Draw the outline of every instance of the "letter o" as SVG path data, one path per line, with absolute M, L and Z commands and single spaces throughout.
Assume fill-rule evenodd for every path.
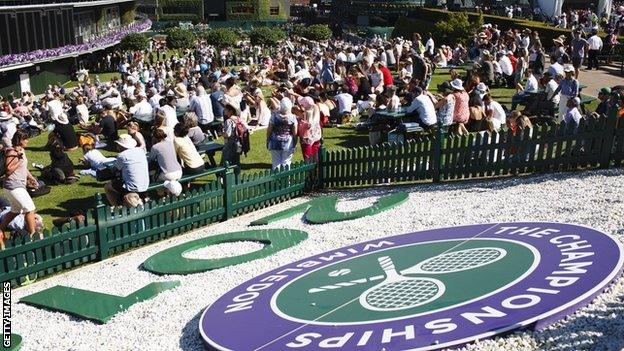
M 532 294 L 522 294 L 520 295 L 512 296 L 502 301 L 501 305 L 506 308 L 511 309 L 519 309 L 529 307 L 535 305 L 541 301 L 541 299 L 539 296 Z M 518 300 L 529 300 L 528 302 L 519 304 L 514 303 L 513 301 Z
M 280 251 L 294 246 L 307 238 L 308 234 L 304 231 L 285 229 L 269 229 L 238 232 L 217 235 L 184 243 L 162 251 L 152 256 L 143 262 L 143 267 L 150 272 L 161 275 L 168 274 L 193 274 L 243 263 L 266 257 Z M 214 259 L 191 259 L 183 257 L 185 253 L 209 246 L 224 243 L 239 242 L 242 241 L 253 241 L 262 243 L 266 246 L 260 250 L 237 256 Z

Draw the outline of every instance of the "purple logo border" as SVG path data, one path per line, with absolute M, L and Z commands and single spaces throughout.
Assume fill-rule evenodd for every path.
M 395 243 L 387 249 L 407 244 L 450 239 L 467 239 L 474 238 L 483 239 L 510 238 L 503 234 L 495 234 L 494 229 L 505 226 L 549 228 L 562 230 L 567 233 L 582 235 L 581 239 L 587 239 L 593 235 L 593 250 L 599 253 L 591 258 L 595 263 L 587 269 L 598 270 L 597 279 L 604 278 L 599 281 L 592 281 L 589 277 L 583 282 L 583 286 L 592 286 L 588 288 L 575 286 L 576 290 L 583 291 L 580 296 L 562 298 L 565 303 L 551 302 L 542 302 L 537 304 L 542 310 L 545 303 L 555 307 L 543 313 L 525 312 L 520 311 L 512 317 L 497 319 L 506 325 L 495 329 L 487 327 L 487 321 L 480 326 L 473 326 L 474 332 L 468 331 L 468 336 L 450 337 L 441 342 L 426 340 L 427 345 L 419 343 L 416 348 L 407 341 L 399 345 L 389 344 L 383 346 L 396 347 L 402 350 L 429 350 L 450 347 L 457 347 L 476 340 L 488 338 L 532 325 L 536 329 L 540 329 L 558 320 L 589 303 L 600 294 L 622 273 L 624 261 L 624 249 L 617 239 L 603 232 L 581 225 L 546 222 L 507 222 L 501 223 L 469 225 L 456 227 L 433 229 L 369 241 L 348 246 L 317 255 L 283 266 L 254 278 L 223 295 L 202 313 L 199 325 L 200 332 L 207 348 L 217 350 L 229 350 L 206 335 L 214 328 L 239 338 L 238 334 L 227 328 L 233 328 L 237 323 L 219 321 L 217 326 L 211 323 L 209 315 L 213 309 L 220 310 L 227 304 L 228 299 L 242 291 L 252 283 L 304 262 L 342 250 L 359 247 L 384 240 L 390 240 Z M 278 316 L 270 309 L 270 299 L 281 287 L 314 270 L 376 251 L 361 253 L 327 262 L 318 267 L 293 274 L 283 281 L 278 283 L 255 301 L 262 312 L 271 316 L 253 316 L 257 323 L 270 323 L 276 328 L 284 330 L 281 336 L 275 338 L 262 334 L 263 338 L 258 338 L 258 343 L 269 342 L 263 346 L 256 345 L 252 348 L 264 347 L 290 334 L 295 330 L 299 333 L 310 332 L 316 329 L 332 328 L 327 326 L 296 323 Z M 532 285 L 532 276 L 545 277 L 555 258 L 559 259 L 559 255 L 549 255 L 535 270 L 521 281 L 517 285 L 475 302 L 480 302 L 497 297 L 504 293 L 513 296 Z M 386 322 L 372 322 L 361 327 L 388 328 L 395 324 L 420 326 L 410 321 L 419 319 L 408 317 Z M 324 338 L 342 336 L 349 329 L 341 330 L 348 327 L 354 329 L 354 325 L 341 325 L 333 328 L 333 333 L 322 333 Z M 544 248 L 539 246 L 539 241 L 527 236 L 521 242 L 534 246 L 542 253 Z M 473 303 L 464 306 L 459 306 L 456 315 L 462 313 L 462 307 L 471 307 Z M 608 257 L 607 252 L 611 254 L 617 253 L 617 260 Z M 439 319 L 434 312 L 429 319 Z M 605 264 L 612 270 L 607 273 L 604 268 Z M 252 334 L 243 339 L 256 339 Z M 425 336 L 417 335 L 417 339 L 426 339 Z M 567 289 L 566 294 L 570 295 L 572 289 Z M 459 328 L 471 329 L 460 324 Z M 243 351 L 238 344 L 236 351 Z M 300 350 L 311 350 L 307 346 Z M 468 231 L 477 235 L 464 234 Z M 429 340 L 436 337 L 429 334 Z M 254 332 L 245 330 L 247 334 Z

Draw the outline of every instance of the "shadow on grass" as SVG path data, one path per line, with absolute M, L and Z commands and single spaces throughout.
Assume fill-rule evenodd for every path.
M 56 205 L 60 208 L 44 208 L 37 211 L 40 215 L 48 215 L 54 217 L 64 217 L 69 215 L 70 210 L 75 210 L 79 209 L 84 211 L 91 210 L 95 208 L 95 197 L 92 196 L 84 198 L 76 199 L 72 199 L 61 202 Z

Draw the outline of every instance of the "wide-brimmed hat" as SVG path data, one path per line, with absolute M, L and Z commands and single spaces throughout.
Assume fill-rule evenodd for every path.
M 574 72 L 575 69 L 574 68 L 572 65 L 566 64 L 565 66 L 564 64 L 563 71 L 567 73 L 572 72 Z
M 130 149 L 135 147 L 137 146 L 137 142 L 131 135 L 127 134 L 123 134 L 119 136 L 118 140 L 115 141 L 117 144 L 126 149 Z
M 53 120 L 61 124 L 66 125 L 64 124 L 69 124 L 69 121 L 67 116 L 64 112 L 57 116 L 52 116 L 52 120 Z
M 486 93 L 488 90 L 488 88 L 486 84 L 482 82 L 478 84 L 475 89 L 481 93 Z
M 176 97 L 180 98 L 184 98 L 188 97 L 188 93 L 187 88 L 183 85 L 179 84 L 175 86 L 174 90 Z
M 478 34 L 478 38 L 485 39 L 483 38 L 487 38 L 487 34 L 485 32 L 481 32 Z
M 9 120 L 13 117 L 10 114 L 4 111 L 0 111 L 0 121 L 4 121 Z
M 456 90 L 464 90 L 463 83 L 463 82 L 461 79 L 457 78 L 450 82 L 451 87 Z
M 563 39 L 562 41 L 560 38 L 555 38 L 557 39 L 553 39 L 553 42 L 556 44 L 564 45 Z

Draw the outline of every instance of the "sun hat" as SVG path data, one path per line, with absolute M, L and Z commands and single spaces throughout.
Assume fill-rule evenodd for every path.
M 69 124 L 69 121 L 67 116 L 65 113 L 61 113 L 60 115 L 50 117 L 53 118 L 51 119 L 59 123 L 64 125 Z
M 577 106 L 580 105 L 581 101 L 579 97 L 574 97 L 576 98 L 571 99 Z
M 574 72 L 574 67 L 571 65 L 568 64 L 564 66 L 563 71 L 567 73 L 572 72 Z
M 475 89 L 480 92 L 482 93 L 486 93 L 488 90 L 488 88 L 486 84 L 482 82 L 478 84 Z
M 130 149 L 135 147 L 137 146 L 137 142 L 136 141 L 131 135 L 127 134 L 123 134 L 119 136 L 118 140 L 115 141 L 117 144 L 126 149 Z
M 13 117 L 10 114 L 5 111 L 1 111 L 0 114 L 0 121 L 4 121 L 9 120 Z
M 184 98 L 188 97 L 188 92 L 185 86 L 181 84 L 179 84 L 175 86 L 174 90 L 176 97 L 180 98 Z
M 457 78 L 450 82 L 451 87 L 456 90 L 464 90 L 463 83 L 463 82 L 461 79 Z
M 182 193 L 182 185 L 177 181 L 165 181 L 163 184 L 166 190 L 168 190 L 172 195 L 177 197 L 178 196 Z
M 292 113 L 291 112 L 293 105 L 292 101 L 289 98 L 285 97 L 280 101 L 280 105 L 279 109 L 280 113 L 284 113 L 284 114 L 288 113 Z
M 305 96 L 307 97 L 299 97 L 297 100 L 300 105 L 305 109 L 307 109 L 313 106 L 314 106 L 314 101 L 311 97 Z

